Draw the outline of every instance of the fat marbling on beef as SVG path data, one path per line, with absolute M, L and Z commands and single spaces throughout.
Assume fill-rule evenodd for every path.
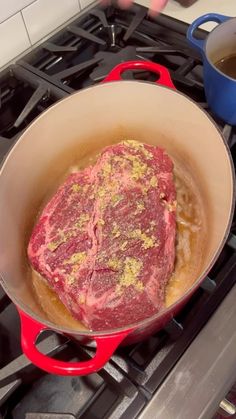
M 90 330 L 103 330 L 125 326 L 151 316 L 164 307 L 165 288 L 174 267 L 176 223 L 176 195 L 173 177 L 173 163 L 165 151 L 157 147 L 133 141 L 125 141 L 103 149 L 94 165 L 69 175 L 66 180 L 43 210 L 33 230 L 28 247 L 28 256 L 32 266 L 49 284 L 75 318 L 83 322 Z

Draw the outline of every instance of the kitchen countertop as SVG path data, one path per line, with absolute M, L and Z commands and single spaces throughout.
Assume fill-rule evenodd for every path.
M 236 0 L 199 0 L 191 6 L 187 8 L 184 7 L 174 0 L 169 0 L 167 5 L 163 12 L 165 14 L 188 23 L 190 23 L 198 17 L 202 15 L 210 12 L 214 12 L 231 16 L 236 16 Z M 150 3 L 150 0 L 136 0 L 136 3 L 142 4 L 144 6 L 149 7 Z M 215 25 L 214 23 L 208 23 L 202 26 L 205 30 L 211 30 Z

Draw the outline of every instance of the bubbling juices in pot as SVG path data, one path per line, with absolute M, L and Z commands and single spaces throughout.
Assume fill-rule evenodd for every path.
M 41 275 L 36 272 L 32 270 L 32 282 L 34 291 L 37 299 L 44 313 L 49 321 L 62 327 L 70 328 L 76 330 L 88 330 L 82 323 L 75 319 L 64 305 L 60 300 L 57 295 L 49 286 L 45 280 Z
M 176 238 L 176 253 L 175 268 L 166 288 L 166 297 L 165 302 L 167 307 L 172 305 L 188 291 L 197 279 L 201 271 L 202 260 L 203 258 L 206 230 L 204 213 L 201 198 L 194 181 L 189 174 L 176 164 L 175 167 L 175 182 L 177 198 L 177 210 L 176 219 L 177 223 Z
M 177 196 L 177 227 L 175 268 L 173 273 L 166 288 L 166 295 L 165 304 L 167 308 L 181 298 L 197 279 L 200 272 L 201 262 L 204 249 L 203 240 L 204 242 L 205 228 L 203 207 L 198 189 L 190 174 L 172 157 L 175 167 L 174 171 Z M 81 322 L 74 319 L 68 310 L 61 302 L 56 293 L 50 288 L 48 284 L 39 274 L 32 272 L 32 281 L 37 299 L 48 320 L 63 327 L 67 327 L 76 330 L 88 330 Z M 96 160 L 99 150 L 79 161 L 77 165 L 70 167 L 69 172 L 78 171 L 89 165 L 93 164 Z M 68 173 L 68 171 L 62 179 L 61 184 Z M 41 205 L 44 206 L 45 202 Z

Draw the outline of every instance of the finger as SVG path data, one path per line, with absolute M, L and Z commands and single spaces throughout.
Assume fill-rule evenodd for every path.
M 123 9 L 128 9 L 131 5 L 133 2 L 133 0 L 119 0 L 118 3 L 119 6 Z
M 101 0 L 100 2 L 102 6 L 106 7 L 110 5 L 111 1 L 109 0 Z
M 169 0 L 152 0 L 150 8 L 149 13 L 151 16 L 155 16 L 156 15 L 163 10 L 166 5 L 168 1 Z

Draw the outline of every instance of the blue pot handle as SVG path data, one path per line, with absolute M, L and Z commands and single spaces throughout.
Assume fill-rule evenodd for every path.
M 194 21 L 189 27 L 187 33 L 187 38 L 192 47 L 196 48 L 202 55 L 204 52 L 204 46 L 205 40 L 200 40 L 194 37 L 194 31 L 200 26 L 204 23 L 212 21 L 220 24 L 230 19 L 230 17 L 215 13 L 210 13 L 201 16 Z

